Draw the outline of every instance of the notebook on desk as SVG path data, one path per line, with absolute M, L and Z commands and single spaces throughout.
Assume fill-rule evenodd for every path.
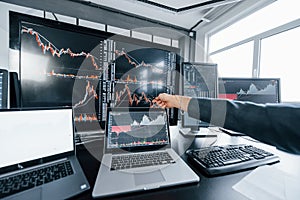
M 130 192 L 147 190 L 164 187 L 187 183 L 198 182 L 199 178 L 188 166 L 171 147 L 170 135 L 167 115 L 166 110 L 159 109 L 139 108 L 109 108 L 107 112 L 105 147 L 104 154 L 92 194 L 93 197 L 101 197 L 120 194 Z
M 64 108 L 60 109 L 34 110 L 0 110 L 0 198 L 8 199 L 12 200 L 27 199 L 33 200 L 38 199 L 66 199 L 78 194 L 86 190 L 90 187 L 88 182 L 76 158 L 75 153 L 73 118 L 72 108 Z

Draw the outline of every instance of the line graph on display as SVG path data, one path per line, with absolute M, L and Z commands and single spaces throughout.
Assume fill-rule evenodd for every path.
M 100 76 L 94 75 L 78 75 L 72 74 L 58 73 L 53 70 L 51 72 L 45 73 L 46 75 L 51 77 L 52 76 L 65 78 L 78 79 L 84 79 L 89 80 L 87 79 L 94 80 L 99 80 L 100 78 Z
M 153 106 L 152 99 L 153 101 L 153 97 L 149 97 L 145 92 L 143 92 L 139 95 L 135 93 L 132 94 L 131 90 L 130 92 L 130 89 L 126 83 L 125 86 L 123 90 L 117 91 L 116 92 L 116 100 L 117 104 L 121 102 L 122 100 L 122 96 L 123 98 L 125 94 L 127 96 L 128 100 L 130 106 L 138 105 L 142 102 L 150 105 L 151 108 Z
M 97 99 L 99 98 L 95 90 L 93 85 L 91 85 L 90 81 L 87 81 L 87 84 L 85 88 L 85 94 L 82 100 L 81 100 L 73 106 L 73 108 L 77 108 L 82 107 L 88 104 L 88 102 L 92 100 L 93 99 Z
M 261 94 L 259 95 L 275 94 L 276 92 L 276 86 L 271 84 L 269 84 L 264 88 L 260 89 L 252 83 L 250 84 L 252 85 L 250 85 L 248 90 L 244 91 L 243 89 L 240 89 L 239 93 L 238 91 L 237 93 L 238 96 L 245 95 Z
M 143 115 L 141 119 L 134 119 L 130 124 L 126 125 L 111 125 L 111 133 L 109 136 L 111 142 L 114 146 L 125 147 L 133 146 L 148 145 L 153 145 L 166 144 L 168 141 L 168 137 L 166 133 L 166 120 L 163 115 L 158 115 L 153 118 L 147 115 Z M 118 121 L 115 122 L 118 123 Z
M 148 67 L 152 69 L 154 71 L 152 72 L 163 73 L 163 70 L 158 67 L 159 66 L 155 66 L 152 64 L 146 63 L 143 61 L 140 62 L 129 54 L 123 49 L 121 50 L 115 50 L 115 53 L 117 57 L 124 56 L 130 65 L 132 65 L 136 68 L 143 67 Z
M 83 114 L 79 114 L 79 115 L 74 117 L 74 121 L 77 122 L 94 122 L 98 121 L 96 114 L 89 114 L 85 113 Z
M 93 67 L 97 70 L 102 70 L 102 66 L 101 68 L 95 61 L 99 59 L 93 55 L 90 54 L 83 51 L 79 53 L 75 53 L 69 48 L 66 49 L 62 48 L 60 49 L 58 48 L 51 42 L 45 37 L 36 31 L 35 32 L 32 28 L 28 28 L 22 25 L 21 34 L 27 33 L 25 34 L 30 34 L 30 35 L 35 37 L 36 42 L 39 47 L 41 47 L 43 54 L 46 54 L 46 52 L 50 52 L 54 58 L 55 56 L 59 58 L 63 55 L 68 55 L 72 58 L 77 57 L 84 57 L 91 60 Z
M 145 115 L 143 115 L 142 120 L 139 122 L 136 120 L 135 119 L 131 125 L 131 127 L 136 126 L 152 125 L 163 125 L 165 124 L 165 120 L 163 115 L 158 115 L 155 119 L 151 119 L 149 116 Z
M 154 118 L 152 118 L 146 115 L 143 115 L 141 120 L 137 120 L 135 119 L 128 125 L 115 125 L 111 126 L 111 131 L 117 134 L 118 137 L 121 132 L 132 135 L 139 136 L 143 135 L 143 136 L 147 135 L 149 136 L 148 132 L 152 136 L 153 133 L 158 133 L 155 131 L 158 131 L 165 125 L 166 121 L 166 120 L 163 115 L 159 115 Z M 153 131 L 141 131 L 139 130 L 148 130 L 148 129 Z
M 128 83 L 137 83 L 140 81 L 138 81 L 136 76 L 133 77 L 135 78 L 131 78 L 130 75 L 126 75 L 128 76 L 124 79 L 121 79 L 117 82 L 123 83 L 121 82 Z
M 125 79 L 120 78 L 117 82 L 118 83 L 124 83 L 139 84 L 152 84 L 163 85 L 163 81 L 161 80 L 157 80 L 153 81 L 152 79 L 152 81 L 146 80 L 138 80 L 136 75 L 133 76 L 133 78 L 129 75 L 127 75 Z

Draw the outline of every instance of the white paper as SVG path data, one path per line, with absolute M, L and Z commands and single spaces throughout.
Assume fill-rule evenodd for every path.
M 271 166 L 266 165 L 266 166 L 259 167 L 249 174 L 236 184 L 233 187 L 233 189 L 239 192 L 248 198 L 252 200 L 262 199 L 265 200 L 300 200 L 300 190 L 298 186 L 300 185 L 300 181 L 295 178 L 290 176 L 284 172 L 275 168 Z

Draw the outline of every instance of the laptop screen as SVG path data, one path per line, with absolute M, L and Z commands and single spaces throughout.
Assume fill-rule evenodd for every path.
M 107 126 L 107 146 L 106 144 L 107 149 L 122 148 L 131 148 L 140 147 L 159 146 L 167 145 L 170 143 L 169 136 L 168 121 L 166 111 L 161 109 L 138 109 L 140 108 L 132 109 L 121 109 L 115 108 L 108 111 Z
M 67 152 L 74 150 L 72 112 L 72 108 L 69 109 L 43 110 L 1 111 L 0 112 L 0 168 L 41 158 Z

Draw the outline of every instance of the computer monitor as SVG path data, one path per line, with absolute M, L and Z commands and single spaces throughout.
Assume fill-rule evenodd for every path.
M 233 100 L 244 101 L 248 101 L 256 103 L 280 103 L 280 78 L 231 78 L 219 77 L 219 92 L 218 97 Z
M 218 89 L 219 91 L 218 98 L 223 98 L 231 100 L 243 101 L 247 101 L 257 103 L 280 103 L 280 78 L 239 78 L 219 77 L 219 84 Z M 243 136 L 246 134 L 222 128 L 219 129 L 232 136 Z
M 5 69 L 0 69 L 0 109 L 4 109 L 7 108 L 8 102 L 8 71 Z
M 126 38 L 126 40 L 120 37 L 113 39 L 117 42 L 115 44 L 116 58 L 109 68 L 109 73 L 111 76 L 111 96 L 110 107 L 153 107 L 152 100 L 161 93 L 166 93 L 173 94 L 178 93 L 179 85 L 177 79 L 179 78 L 178 74 L 179 68 L 178 56 L 179 50 L 178 48 L 170 47 L 153 43 L 139 41 L 132 39 Z M 178 115 L 174 109 L 169 109 L 169 120 L 171 125 L 177 124 L 178 119 Z
M 19 51 L 19 67 L 21 107 L 25 108 L 36 107 L 59 107 L 72 106 L 74 111 L 74 120 L 77 133 L 99 133 L 101 129 L 99 91 L 100 87 L 99 80 L 102 74 L 103 68 L 107 67 L 110 60 L 110 41 L 106 39 L 112 36 L 112 34 L 84 27 L 47 19 L 14 12 L 10 12 L 10 48 Z
M 161 92 L 176 93 L 176 81 L 172 76 L 175 70 L 179 70 L 177 55 L 180 49 L 150 42 L 127 37 L 89 28 L 14 12 L 10 12 L 10 48 L 19 51 L 19 66 L 21 107 L 48 107 L 73 106 L 76 133 L 98 134 L 104 128 L 107 106 L 122 106 L 126 104 L 126 100 L 118 102 L 120 96 L 128 97 L 127 92 L 127 86 L 132 92 L 129 99 L 140 103 L 137 105 L 149 105 L 149 101 Z M 174 112 L 169 119 L 177 123 L 178 115 Z M 157 72 L 163 72 L 158 75 L 150 75 Z M 139 89 L 131 89 L 139 85 Z M 146 75 L 146 79 L 139 74 Z
M 217 91 L 218 83 L 217 64 L 211 63 L 196 63 L 184 62 L 181 69 L 182 75 L 182 93 L 184 96 L 195 97 L 203 97 L 216 98 L 218 93 Z M 182 128 L 189 128 L 192 130 L 188 134 L 194 135 L 198 135 L 198 136 L 202 135 L 201 131 L 201 127 L 206 127 L 213 126 L 209 122 L 205 122 L 200 120 L 197 120 L 188 116 L 188 113 L 184 112 L 182 116 Z M 203 135 L 206 136 L 205 132 Z

